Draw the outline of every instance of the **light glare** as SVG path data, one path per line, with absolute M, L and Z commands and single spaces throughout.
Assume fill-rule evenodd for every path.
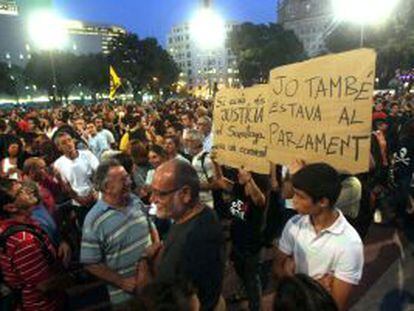
M 192 21 L 190 25 L 191 36 L 196 42 L 200 48 L 205 49 L 216 49 L 224 46 L 225 36 L 225 24 L 223 20 L 218 15 L 208 8 L 203 8 L 197 12 Z
M 37 11 L 32 14 L 29 18 L 28 24 L 30 37 L 35 45 L 40 49 L 45 50 L 61 49 L 65 47 L 67 40 L 68 36 L 64 20 L 58 17 L 57 15 L 50 11 Z
M 335 15 L 339 20 L 352 22 L 362 24 L 371 24 L 380 23 L 390 15 L 392 11 L 395 7 L 399 0 L 332 0 L 333 7 Z

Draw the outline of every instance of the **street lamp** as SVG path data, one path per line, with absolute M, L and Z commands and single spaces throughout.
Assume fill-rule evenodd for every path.
M 389 16 L 395 7 L 399 0 L 332 0 L 333 9 L 336 17 L 339 21 L 346 21 L 359 24 L 361 29 L 360 36 L 360 46 L 363 47 L 364 43 L 364 29 L 366 25 L 380 23 Z
M 52 71 L 53 83 L 54 101 L 56 101 L 58 92 L 57 87 L 57 82 L 54 58 L 53 55 L 53 51 L 63 49 L 67 43 L 68 36 L 64 20 L 52 11 L 45 10 L 34 11 L 29 17 L 28 22 L 28 29 L 29 35 L 34 44 L 38 49 L 48 51 Z
M 194 40 L 198 48 L 207 54 L 207 71 L 209 87 L 209 95 L 211 95 L 212 86 L 211 75 L 211 56 L 213 52 L 224 48 L 226 33 L 225 22 L 219 15 L 212 10 L 210 1 L 204 0 L 204 6 L 199 10 L 198 10 L 190 23 L 190 31 L 192 39 Z

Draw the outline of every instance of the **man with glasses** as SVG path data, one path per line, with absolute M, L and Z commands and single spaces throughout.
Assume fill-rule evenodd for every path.
M 120 163 L 114 160 L 110 160 L 100 164 L 95 175 L 95 187 L 101 192 L 102 197 L 88 213 L 84 222 L 81 247 L 81 262 L 85 265 L 85 269 L 107 283 L 111 302 L 116 309 L 123 310 L 123 304 L 130 300 L 137 285 L 135 279 L 136 265 L 145 250 L 151 243 L 151 225 L 142 210 L 143 205 L 140 199 L 131 193 L 131 180 L 128 174 Z
M 199 197 L 200 183 L 197 173 L 193 167 L 187 162 L 174 159 L 163 164 L 156 170 L 152 184 L 152 191 L 151 200 L 156 205 L 158 217 L 164 219 L 172 219 L 174 223 L 167 237 L 160 261 L 156 279 L 160 281 L 173 281 L 177 279 L 184 279 L 191 282 L 197 288 L 199 297 L 203 310 L 213 310 L 219 302 L 221 293 L 225 259 L 224 254 L 224 241 L 220 224 L 215 214 L 211 209 L 200 203 Z

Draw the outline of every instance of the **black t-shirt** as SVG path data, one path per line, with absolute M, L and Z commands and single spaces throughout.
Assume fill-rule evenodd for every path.
M 231 227 L 231 238 L 234 246 L 239 252 L 253 254 L 260 250 L 262 243 L 262 238 L 261 240 L 264 218 L 265 208 L 255 205 L 251 198 L 246 196 L 244 190 L 244 186 L 237 183 L 234 185 L 233 194 L 234 197 L 231 201 L 229 207 L 230 214 L 232 215 L 233 219 Z
M 224 273 L 225 258 L 224 247 L 224 240 L 221 226 L 215 213 L 210 208 L 205 208 L 202 212 L 184 224 L 174 224 L 171 228 L 166 240 L 157 278 L 160 281 L 173 281 L 179 279 L 185 279 L 191 282 L 198 290 L 198 296 L 201 302 L 202 310 L 212 310 L 216 305 L 221 293 Z
M 407 136 L 402 138 L 400 142 L 396 153 L 394 156 L 394 166 L 395 174 L 396 178 L 408 178 L 412 176 L 414 172 L 414 137 L 410 136 Z

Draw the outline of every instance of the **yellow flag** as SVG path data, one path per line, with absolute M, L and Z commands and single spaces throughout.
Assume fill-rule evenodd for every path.
M 122 84 L 121 81 L 120 77 L 119 77 L 112 66 L 110 66 L 110 93 L 109 97 L 112 101 L 115 97 L 116 92 L 121 85 Z

